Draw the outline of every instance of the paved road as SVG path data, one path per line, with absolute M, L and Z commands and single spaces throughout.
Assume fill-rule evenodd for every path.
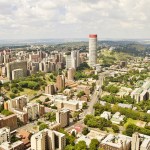
M 94 116 L 94 108 L 93 107 L 95 103 L 97 103 L 98 100 L 102 93 L 102 89 L 101 88 L 103 84 L 104 75 L 102 74 L 100 74 L 99 79 L 96 84 L 96 87 L 98 86 L 99 87 L 98 90 L 96 89 L 95 90 L 92 96 L 91 97 L 91 101 L 90 101 L 88 109 L 84 112 L 86 114 L 84 115 L 89 114 L 93 114 Z
M 91 95 L 91 100 L 88 104 L 89 108 L 88 106 L 88 109 L 84 110 L 83 114 L 82 115 L 83 118 L 74 124 L 64 129 L 67 131 L 69 131 L 74 127 L 80 125 L 84 125 L 84 117 L 88 114 L 93 114 L 94 116 L 94 108 L 93 107 L 95 103 L 97 103 L 98 100 L 102 93 L 102 88 L 101 88 L 103 84 L 103 80 L 105 75 L 104 74 L 100 74 L 99 77 L 99 79 L 96 83 L 96 87 L 99 86 L 99 87 L 98 91 L 95 87 L 95 90 L 92 96 Z

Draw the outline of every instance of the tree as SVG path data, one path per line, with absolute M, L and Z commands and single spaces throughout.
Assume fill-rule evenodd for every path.
M 87 147 L 85 141 L 79 141 L 75 146 L 75 150 L 87 150 Z
M 72 145 L 67 145 L 65 148 L 65 150 L 75 150 L 75 147 Z
M 82 106 L 82 109 L 87 109 L 88 105 L 87 107 L 87 102 L 84 102 Z
M 73 118 L 79 120 L 79 116 L 80 112 L 74 112 L 73 114 Z
M 84 127 L 82 133 L 83 135 L 87 135 L 89 133 L 89 129 L 86 127 Z
M 53 112 L 49 112 L 44 115 L 47 121 L 48 119 L 51 123 L 52 122 L 56 120 L 56 114 Z
M 119 131 L 119 127 L 116 125 L 112 124 L 112 128 L 115 133 L 118 133 Z
M 58 131 L 64 134 L 65 134 L 66 138 L 66 145 L 74 145 L 75 139 L 75 137 L 71 135 L 67 134 L 69 133 L 63 130 L 65 129 L 61 129 Z
M 92 139 L 90 145 L 89 146 L 89 150 L 97 150 L 99 146 L 99 141 L 96 139 Z
M 48 125 L 44 123 L 43 123 L 39 125 L 39 131 L 43 130 L 44 129 L 48 128 Z

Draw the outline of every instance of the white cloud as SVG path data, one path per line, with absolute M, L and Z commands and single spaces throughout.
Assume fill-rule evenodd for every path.
M 150 12 L 149 14 L 150 6 L 150 0 L 135 0 L 137 1 L 129 0 L 54 0 L 56 1 L 46 0 L 0 0 L 0 31 L 1 39 L 4 38 L 60 38 L 77 37 L 75 38 L 86 37 L 90 33 L 95 33 L 99 34 L 101 38 L 149 38 L 150 32 Z

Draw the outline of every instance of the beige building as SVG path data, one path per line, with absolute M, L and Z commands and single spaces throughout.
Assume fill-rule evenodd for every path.
M 66 140 L 65 135 L 59 132 L 53 130 L 45 129 L 35 134 L 31 137 L 31 149 L 34 150 L 64 150 L 64 149 L 66 145 Z
M 100 147 L 104 149 L 105 150 L 131 150 L 131 137 L 126 136 L 121 134 L 117 135 L 110 134 L 103 140 L 102 141 L 100 145 Z
M 23 77 L 26 77 L 27 75 L 27 61 L 15 61 L 17 62 L 13 62 L 7 63 L 6 68 L 7 66 L 7 76 L 9 80 L 12 80 L 12 71 L 18 69 L 22 69 L 23 71 Z
M 59 124 L 60 122 L 60 124 L 62 128 L 68 126 L 69 124 L 69 112 L 71 112 L 67 109 L 63 109 L 57 112 L 56 113 L 56 120 Z
M 40 105 L 37 103 L 28 103 L 28 105 L 23 108 L 23 111 L 27 113 L 28 115 L 28 119 L 31 120 L 35 120 L 39 118 L 40 115 L 41 117 L 40 112 Z
M 1 128 L 0 131 L 0 146 L 3 142 L 10 141 L 10 129 L 5 127 L 3 128 Z
M 47 94 L 54 95 L 55 93 L 55 89 L 54 84 L 50 84 L 46 86 L 45 89 L 45 93 Z
M 24 96 L 20 96 L 13 99 L 7 101 L 4 106 L 6 110 L 14 111 L 12 110 L 14 109 L 23 110 L 23 107 L 27 105 L 28 99 L 26 95 L 22 95 Z
M 57 107 L 59 110 L 63 108 L 66 109 L 68 109 L 72 111 L 75 111 L 79 109 L 79 103 L 76 101 L 72 101 L 74 100 L 70 101 L 57 101 Z
M 150 136 L 144 135 L 145 134 L 140 134 L 136 132 L 136 134 L 135 132 L 132 136 L 132 141 L 131 150 L 150 150 Z
M 65 87 L 65 79 L 64 75 L 58 75 L 56 79 L 56 86 L 59 91 L 63 90 Z
M 69 68 L 67 74 L 68 80 L 74 80 L 75 73 L 75 69 L 73 68 Z
M 7 116 L 0 116 L 0 128 L 5 127 L 9 127 L 11 131 L 12 130 L 13 130 L 17 128 L 17 116 L 14 114 Z
M 23 77 L 23 69 L 14 69 L 16 70 L 12 70 L 12 80 L 15 80 Z
M 13 143 L 7 142 L 5 142 L 0 145 L 0 150 L 25 150 L 25 147 L 23 142 L 21 141 L 17 141 Z

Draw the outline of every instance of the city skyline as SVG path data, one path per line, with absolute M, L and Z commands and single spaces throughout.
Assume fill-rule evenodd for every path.
M 95 0 L 91 2 L 90 0 L 74 1 L 63 0 L 57 1 L 49 1 L 47 0 L 43 2 L 40 0 L 21 0 L 23 1 L 16 0 L 12 0 L 11 3 L 7 0 L 0 0 L 0 39 L 52 39 L 75 38 L 86 38 L 88 34 L 93 33 L 98 34 L 101 39 L 108 39 L 106 38 L 115 39 L 150 39 L 149 34 L 150 34 L 149 25 L 150 16 L 148 12 L 150 4 L 149 0 L 137 0 L 136 2 L 129 0 L 106 0 L 108 1 L 100 0 Z

